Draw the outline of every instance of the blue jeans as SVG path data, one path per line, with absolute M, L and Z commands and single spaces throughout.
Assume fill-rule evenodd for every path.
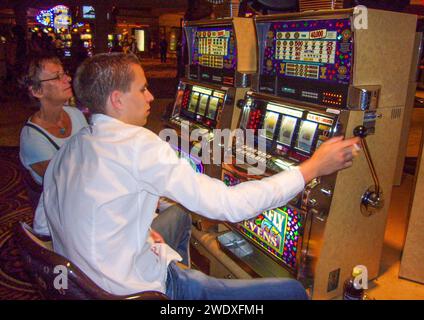
M 172 205 L 159 214 L 152 222 L 151 228 L 159 233 L 164 239 L 167 244 L 180 254 L 183 259 L 182 263 L 190 267 L 189 243 L 191 234 L 191 227 L 192 223 L 190 214 L 185 209 L 178 205 Z
M 166 286 L 166 293 L 171 299 L 184 300 L 304 300 L 308 299 L 306 292 L 301 283 L 294 279 L 274 278 L 250 279 L 243 280 L 241 279 L 220 279 L 208 276 L 199 271 L 190 269 L 184 270 L 178 267 L 175 262 L 171 262 L 168 267 Z

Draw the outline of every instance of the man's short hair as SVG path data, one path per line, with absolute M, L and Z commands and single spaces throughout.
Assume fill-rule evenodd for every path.
M 133 64 L 140 65 L 140 61 L 135 55 L 122 53 L 103 53 L 95 55 L 85 60 L 78 68 L 75 75 L 73 84 L 77 101 L 81 106 L 86 107 L 93 113 L 101 113 L 105 114 L 106 103 L 109 96 L 115 89 L 124 92 L 128 92 L 135 77 L 132 67 Z
M 21 86 L 27 90 L 30 97 L 34 97 L 29 91 L 31 87 L 33 91 L 40 91 L 41 87 L 40 75 L 46 63 L 49 62 L 60 65 L 63 64 L 57 56 L 45 54 L 34 56 L 25 67 L 24 74 L 20 76 L 19 82 Z

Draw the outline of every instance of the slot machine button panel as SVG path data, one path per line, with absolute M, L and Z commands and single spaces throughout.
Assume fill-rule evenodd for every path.
M 308 205 L 311 207 L 313 207 L 317 205 L 317 200 L 313 198 L 312 198 L 308 200 Z

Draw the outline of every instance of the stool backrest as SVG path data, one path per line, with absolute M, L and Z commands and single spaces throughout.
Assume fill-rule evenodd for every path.
M 113 295 L 102 289 L 89 278 L 73 263 L 61 255 L 54 252 L 50 241 L 46 241 L 35 234 L 31 227 L 24 222 L 20 222 L 15 226 L 17 241 L 23 260 L 25 270 L 29 274 L 32 281 L 44 298 L 56 300 L 79 300 L 92 299 L 115 300 L 126 299 L 149 300 L 165 300 L 169 298 L 160 292 L 152 291 L 146 291 L 125 296 Z

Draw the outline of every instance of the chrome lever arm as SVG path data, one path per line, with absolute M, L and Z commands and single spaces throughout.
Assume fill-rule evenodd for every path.
M 372 160 L 366 140 L 367 133 L 367 129 L 363 126 L 359 126 L 354 129 L 354 135 L 361 138 L 361 142 L 367 162 L 368 166 L 370 170 L 374 185 L 369 187 L 362 196 L 361 201 L 361 213 L 366 216 L 370 216 L 383 207 L 384 205 L 383 193 L 381 189 L 380 184 L 376 170 Z

